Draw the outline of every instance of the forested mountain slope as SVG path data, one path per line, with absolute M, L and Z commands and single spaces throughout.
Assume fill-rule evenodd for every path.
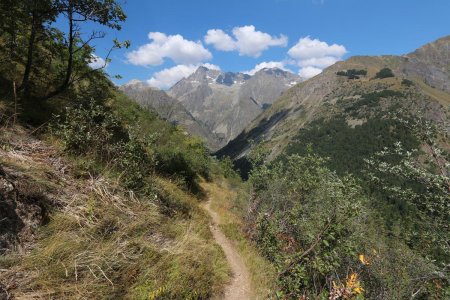
M 400 112 L 415 114 L 420 113 L 427 119 L 443 125 L 447 122 L 450 95 L 448 91 L 450 68 L 449 46 L 450 37 L 446 37 L 429 44 L 406 56 L 353 57 L 345 61 L 339 62 L 325 70 L 317 76 L 299 84 L 285 92 L 272 106 L 258 117 L 235 139 L 222 149 L 217 152 L 218 156 L 228 156 L 235 160 L 241 159 L 241 163 L 246 164 L 243 159 L 258 144 L 262 144 L 270 160 L 279 155 L 294 138 L 300 129 L 316 120 L 322 119 L 343 118 L 349 127 L 362 124 L 380 114 Z M 383 68 L 386 73 L 378 74 Z

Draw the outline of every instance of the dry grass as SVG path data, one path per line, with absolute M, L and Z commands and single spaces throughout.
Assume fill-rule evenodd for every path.
M 0 163 L 17 174 L 24 174 L 39 186 L 42 192 L 58 206 L 52 208 L 49 222 L 33 234 L 35 241 L 23 255 L 2 256 L 0 260 L 0 281 L 16 298 L 97 299 L 158 299 L 204 299 L 222 292 L 224 284 L 228 281 L 229 270 L 222 250 L 215 244 L 208 227 L 209 219 L 198 207 L 198 200 L 168 180 L 156 177 L 152 178 L 158 199 L 153 196 L 138 196 L 124 189 L 112 179 L 102 176 L 87 178 L 74 178 L 71 174 L 72 165 L 61 157 L 52 146 L 27 136 L 25 131 L 19 130 L 13 133 L 9 129 L 0 133 L 0 139 L 10 146 L 1 149 Z M 174 213 L 168 214 L 164 204 Z
M 245 209 L 245 203 L 239 203 L 239 196 L 237 191 L 243 191 L 242 186 L 233 190 L 227 180 L 217 178 L 212 182 L 202 182 L 201 185 L 205 190 L 211 200 L 211 207 L 218 215 L 220 219 L 220 225 L 225 235 L 234 242 L 238 249 L 248 268 L 251 275 L 252 285 L 255 296 L 259 299 L 267 299 L 275 289 L 276 271 L 272 265 L 260 255 L 255 245 L 247 239 L 243 231 L 243 223 L 241 214 Z
M 438 89 L 432 87 L 426 84 L 422 81 L 417 79 L 417 80 L 413 81 L 417 84 L 418 84 L 425 94 L 442 104 L 444 107 L 448 107 L 449 104 L 450 106 L 450 96 L 449 94 Z
M 104 186 L 97 186 L 85 203 L 75 203 L 72 210 L 56 214 L 42 233 L 43 238 L 34 252 L 25 261 L 26 268 L 30 269 L 48 266 L 39 271 L 32 288 L 72 298 L 86 297 L 91 299 L 104 297 L 144 299 L 154 291 L 163 287 L 167 296 L 178 298 L 188 298 L 195 295 L 206 297 L 219 290 L 227 275 L 228 271 L 220 250 L 212 242 L 208 233 L 204 228 L 208 228 L 204 217 L 194 212 L 191 219 L 169 219 L 161 214 L 153 203 L 131 197 L 114 195 Z

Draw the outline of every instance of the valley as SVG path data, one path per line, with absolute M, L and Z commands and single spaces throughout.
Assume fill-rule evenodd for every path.
M 408 2 L 408 6 L 387 0 L 334 3 L 330 1 L 178 1 L 54 0 L 0 1 L 0 300 L 27 299 L 122 299 L 329 300 L 445 300 L 450 298 L 450 109 L 450 36 L 442 28 L 448 28 L 447 1 L 437 4 Z

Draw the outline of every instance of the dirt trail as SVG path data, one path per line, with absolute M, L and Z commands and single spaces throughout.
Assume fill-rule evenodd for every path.
M 251 291 L 250 275 L 240 255 L 230 240 L 223 234 L 218 225 L 220 221 L 219 216 L 211 208 L 211 199 L 204 206 L 205 210 L 208 212 L 212 219 L 212 223 L 210 226 L 213 236 L 216 241 L 222 248 L 225 254 L 227 260 L 232 270 L 233 275 L 232 282 L 226 287 L 224 295 L 221 299 L 226 300 L 242 300 L 253 299 Z

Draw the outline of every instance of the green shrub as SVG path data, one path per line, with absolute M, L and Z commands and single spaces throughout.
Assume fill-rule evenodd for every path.
M 284 162 L 278 162 L 269 166 L 263 165 L 253 171 L 250 180 L 253 188 L 249 205 L 250 209 L 248 229 L 263 253 L 278 269 L 278 285 L 280 289 L 279 295 L 286 299 L 297 299 L 302 296 L 313 299 L 328 292 L 327 285 L 338 277 L 345 277 L 345 270 L 357 264 L 357 248 L 359 241 L 359 227 L 365 198 L 352 178 L 341 179 L 322 165 L 326 161 L 310 152 L 304 156 L 292 155 Z
M 375 78 L 380 79 L 386 78 L 393 77 L 395 76 L 391 69 L 389 68 L 382 68 L 377 74 L 376 72 Z
M 157 171 L 163 174 L 181 179 L 185 184 L 188 189 L 195 193 L 199 193 L 201 190 L 197 182 L 197 177 L 202 176 L 208 179 L 209 177 L 209 158 L 207 154 L 207 150 L 203 144 L 194 142 L 188 146 L 189 151 L 186 151 L 185 145 L 159 147 L 155 153 L 158 163 L 156 167 Z
M 424 241 L 440 242 L 439 238 L 428 235 L 422 240 L 416 240 L 425 228 L 419 226 L 424 216 L 409 214 L 402 219 L 394 213 L 389 213 L 393 208 L 374 195 L 367 194 L 356 180 L 349 176 L 339 177 L 325 166 L 327 160 L 313 154 L 310 147 L 303 156 L 292 155 L 281 161 L 261 166 L 253 170 L 250 180 L 252 189 L 248 207 L 247 230 L 265 256 L 274 264 L 278 272 L 278 297 L 282 299 L 298 299 L 302 297 L 312 299 L 343 299 L 334 297 L 344 290 L 349 297 L 345 299 L 376 299 L 381 295 L 386 299 L 406 299 L 416 292 L 420 295 L 419 299 L 445 299 L 447 281 L 443 271 L 448 260 L 441 266 L 429 256 L 431 252 L 423 253 L 418 248 L 434 247 L 433 243 Z M 404 164 L 410 170 L 406 172 L 387 163 L 375 164 L 370 167 L 395 172 L 410 178 L 413 173 L 410 163 Z M 392 185 L 387 180 L 390 176 L 374 177 L 380 189 Z M 435 208 L 442 205 L 444 198 L 439 195 L 439 204 L 435 205 L 436 198 L 428 199 Z M 407 189 L 396 189 L 404 197 L 408 197 Z M 404 231 L 412 229 L 409 239 L 404 239 Z M 430 196 L 423 192 L 420 196 L 423 202 Z M 448 187 L 439 181 L 439 185 L 442 191 Z M 442 214 L 448 218 L 448 212 L 443 209 Z M 399 196 L 395 193 L 390 193 L 394 198 Z
M 149 139 L 142 133 L 151 132 L 151 144 L 152 154 L 155 160 L 155 171 L 163 175 L 168 176 L 182 183 L 193 192 L 199 192 L 199 187 L 196 181 L 198 176 L 209 178 L 210 174 L 211 159 L 208 150 L 203 142 L 198 138 L 192 136 L 186 135 L 185 130 L 159 119 L 157 115 L 141 107 L 134 101 L 124 96 L 123 94 L 117 93 L 108 103 L 121 118 L 126 125 L 130 127 L 134 127 L 139 124 L 139 130 L 134 130 L 134 133 L 139 139 L 144 140 Z
M 125 128 L 119 119 L 106 107 L 90 101 L 86 104 L 67 108 L 64 115 L 57 117 L 55 122 L 51 125 L 51 129 L 56 135 L 60 137 L 66 151 L 75 155 L 82 155 L 90 157 L 101 163 L 111 166 L 121 173 L 121 178 L 124 185 L 129 188 L 139 188 L 143 186 L 143 180 L 149 173 L 156 163 L 154 156 L 145 148 L 150 148 L 152 142 L 151 138 L 144 139 L 139 137 Z
M 220 167 L 224 177 L 229 179 L 232 178 L 236 178 L 239 176 L 235 170 L 234 169 L 234 165 L 232 160 L 229 157 L 225 157 L 220 160 Z
M 116 117 L 103 106 L 97 105 L 92 101 L 85 105 L 80 105 L 73 107 L 67 107 L 63 115 L 56 117 L 56 122 L 52 124 L 51 129 L 61 138 L 65 150 L 73 154 L 91 154 L 103 161 L 107 161 L 114 157 L 118 149 L 118 144 L 126 139 L 127 133 L 122 126 L 118 118 Z
M 403 79 L 401 83 L 401 84 L 406 86 L 409 87 L 414 86 L 414 82 L 410 80 L 406 79 Z
M 147 177 L 156 164 L 156 158 L 148 153 L 143 142 L 134 135 L 130 134 L 127 142 L 120 144 L 120 148 L 117 159 L 118 168 L 122 171 L 124 184 L 128 187 L 133 188 L 143 187 L 145 177 Z
M 347 79 L 359 79 L 359 76 L 365 76 L 367 75 L 367 71 L 362 69 L 361 70 L 353 69 L 349 69 L 351 70 L 343 71 L 338 71 L 336 74 L 339 76 L 345 76 L 349 78 Z

